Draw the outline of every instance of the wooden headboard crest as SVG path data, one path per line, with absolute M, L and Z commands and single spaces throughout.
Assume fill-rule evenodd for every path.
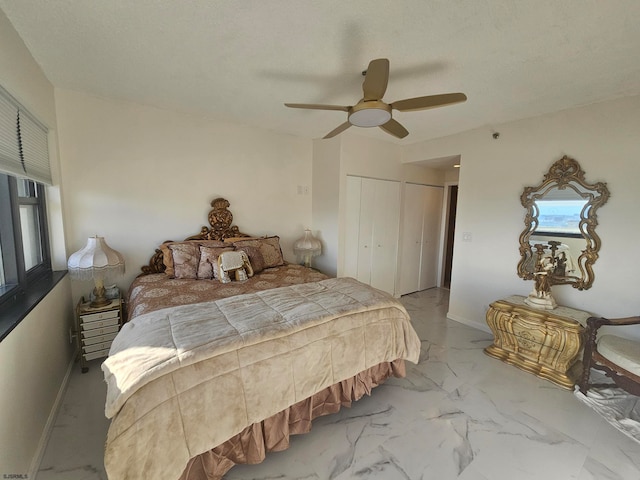
M 240 232 L 238 227 L 230 224 L 233 222 L 233 214 L 227 209 L 230 205 L 229 201 L 223 198 L 217 198 L 210 202 L 212 209 L 208 215 L 208 220 L 211 227 L 202 226 L 199 233 L 186 238 L 185 240 L 224 240 L 225 238 L 240 237 L 248 237 L 249 235 Z M 166 270 L 163 261 L 163 253 L 160 249 L 156 249 L 148 264 L 142 267 L 142 275 L 157 273 L 162 273 Z M 162 243 L 172 242 L 168 240 Z

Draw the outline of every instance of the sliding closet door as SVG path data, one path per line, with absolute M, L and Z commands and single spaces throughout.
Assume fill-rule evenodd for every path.
M 345 202 L 345 251 L 343 265 L 343 275 L 348 277 L 358 278 L 358 261 L 360 222 L 360 209 L 361 189 L 362 183 L 360 177 L 347 176 Z
M 393 295 L 395 291 L 398 247 L 400 202 L 400 182 L 366 179 L 373 184 L 374 194 L 373 209 L 374 207 L 373 222 L 371 276 L 371 285 Z
M 398 245 L 400 198 L 400 184 L 397 182 L 347 176 L 345 244 L 344 275 L 352 277 L 394 295 Z
M 357 271 L 357 279 L 364 283 L 371 284 L 371 278 L 374 259 L 373 237 L 374 232 L 375 207 L 374 202 L 376 197 L 375 184 L 372 179 L 360 178 L 361 186 L 359 226 L 359 237 Z

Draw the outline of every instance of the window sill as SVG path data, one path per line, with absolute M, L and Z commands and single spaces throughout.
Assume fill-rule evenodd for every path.
M 24 294 L 18 296 L 15 300 L 11 300 L 7 302 L 0 307 L 0 342 L 33 310 L 33 309 L 59 282 L 67 273 L 67 271 L 54 271 L 44 276 L 32 285 L 29 286 Z

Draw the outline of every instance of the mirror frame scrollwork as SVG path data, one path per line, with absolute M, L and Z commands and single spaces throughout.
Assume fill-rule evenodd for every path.
M 539 210 L 535 202 L 543 197 L 554 187 L 560 190 L 570 188 L 587 201 L 580 214 L 579 230 L 587 245 L 577 259 L 580 275 L 561 277 L 552 276 L 550 280 L 553 285 L 568 284 L 579 290 L 589 289 L 592 285 L 594 280 L 593 265 L 598 258 L 601 245 L 601 241 L 596 232 L 598 208 L 606 203 L 610 195 L 606 183 L 600 182 L 591 185 L 584 180 L 585 173 L 576 160 L 565 155 L 553 164 L 538 186 L 526 187 L 521 196 L 521 204 L 526 208 L 525 227 L 519 238 L 521 258 L 517 267 L 518 275 L 525 280 L 534 280 L 534 273 L 526 268 L 536 259 L 530 243 L 531 234 L 534 234 L 539 224 L 538 216 Z M 574 187 L 579 186 L 580 192 Z

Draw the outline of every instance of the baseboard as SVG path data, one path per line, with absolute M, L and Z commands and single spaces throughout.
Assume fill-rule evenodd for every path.
M 447 318 L 452 320 L 470 327 L 484 331 L 491 334 L 492 333 L 490 329 L 486 323 L 481 323 L 473 321 L 467 319 L 448 312 L 447 314 Z
M 73 368 L 76 362 L 77 350 L 75 350 L 68 367 L 49 415 L 42 434 L 35 454 L 33 458 L 27 478 L 35 480 L 38 472 L 54 425 L 66 391 Z

